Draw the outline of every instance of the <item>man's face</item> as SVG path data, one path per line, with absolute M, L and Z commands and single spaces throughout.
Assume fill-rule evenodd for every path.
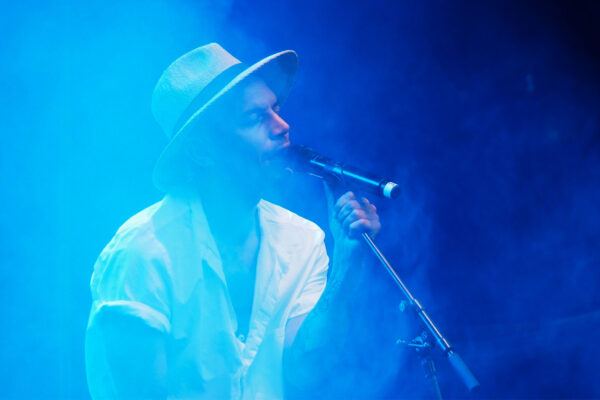
M 255 167 L 262 169 L 269 166 L 271 160 L 278 151 L 290 145 L 289 136 L 289 126 L 279 114 L 279 106 L 277 97 L 269 87 L 262 80 L 255 78 L 244 84 L 238 88 L 236 94 L 223 110 L 217 124 L 220 128 L 215 136 L 216 145 L 224 152 L 218 157 L 227 164 L 239 162 L 245 170 Z

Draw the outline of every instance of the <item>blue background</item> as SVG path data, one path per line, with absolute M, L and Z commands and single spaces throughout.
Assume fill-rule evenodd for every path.
M 598 331 L 600 327 L 600 120 L 600 58 L 599 5 L 593 1 L 381 1 L 358 2 L 322 0 L 288 1 L 72 1 L 40 2 L 25 0 L 4 5 L 0 19 L 1 144 L 0 249 L 0 398 L 86 398 L 83 342 L 90 302 L 88 285 L 95 259 L 117 229 L 130 215 L 162 198 L 151 182 L 151 170 L 166 140 L 150 113 L 151 90 L 163 69 L 180 54 L 214 40 L 247 63 L 288 47 L 300 53 L 300 70 L 283 114 L 292 127 L 292 141 L 308 145 L 323 153 L 398 180 L 404 195 L 395 202 L 376 201 L 384 226 L 377 242 L 483 383 L 477 398 L 556 397 L 600 397 Z M 286 194 L 280 201 L 325 226 L 322 197 Z M 443 392 L 448 397 L 469 396 L 440 356 L 437 360 Z M 390 393 L 416 396 L 423 389 L 418 362 L 407 355 L 415 388 L 400 380 Z M 367 326 L 356 329 L 368 336 Z

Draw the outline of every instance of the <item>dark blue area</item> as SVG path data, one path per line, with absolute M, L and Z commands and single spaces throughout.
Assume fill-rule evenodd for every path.
M 0 366 L 1 398 L 86 398 L 83 341 L 89 304 L 88 285 L 95 257 L 124 220 L 161 197 L 151 184 L 151 170 L 165 140 L 150 112 L 150 96 L 161 71 L 177 56 L 199 45 L 215 40 L 246 62 L 288 47 L 299 51 L 300 72 L 283 114 L 292 126 L 293 141 L 311 146 L 320 152 L 396 179 L 403 188 L 403 197 L 393 203 L 377 201 L 384 227 L 377 241 L 483 383 L 479 398 L 600 398 L 597 374 L 600 352 L 596 343 L 600 326 L 600 158 L 599 5 L 593 1 L 501 1 L 343 2 L 308 0 L 303 2 L 241 1 L 155 1 L 21 2 L 6 6 L 0 21 L 2 65 L 0 69 L 3 136 L 0 211 L 2 231 L 0 282 L 2 326 Z M 325 225 L 322 198 L 287 194 L 281 200 L 297 211 Z M 421 397 L 424 389 L 417 359 L 405 361 L 415 388 L 402 379 L 389 392 Z M 437 359 L 443 393 L 449 397 L 469 397 L 442 358 Z M 318 189 L 317 183 L 300 183 Z

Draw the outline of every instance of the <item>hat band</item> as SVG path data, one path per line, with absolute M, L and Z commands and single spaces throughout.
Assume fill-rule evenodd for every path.
M 242 63 L 238 63 L 231 66 L 223 71 L 212 80 L 209 84 L 205 86 L 193 100 L 189 104 L 181 115 L 174 127 L 172 135 L 176 134 L 185 123 L 192 117 L 194 113 L 207 103 L 211 99 L 222 89 L 238 75 L 248 67 Z

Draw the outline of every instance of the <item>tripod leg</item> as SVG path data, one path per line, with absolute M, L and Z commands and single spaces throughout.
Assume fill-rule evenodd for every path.
M 430 384 L 430 387 L 432 391 L 434 398 L 438 400 L 442 400 L 442 396 L 441 392 L 436 373 L 435 363 L 434 362 L 430 355 L 423 355 L 421 361 L 426 377 Z

